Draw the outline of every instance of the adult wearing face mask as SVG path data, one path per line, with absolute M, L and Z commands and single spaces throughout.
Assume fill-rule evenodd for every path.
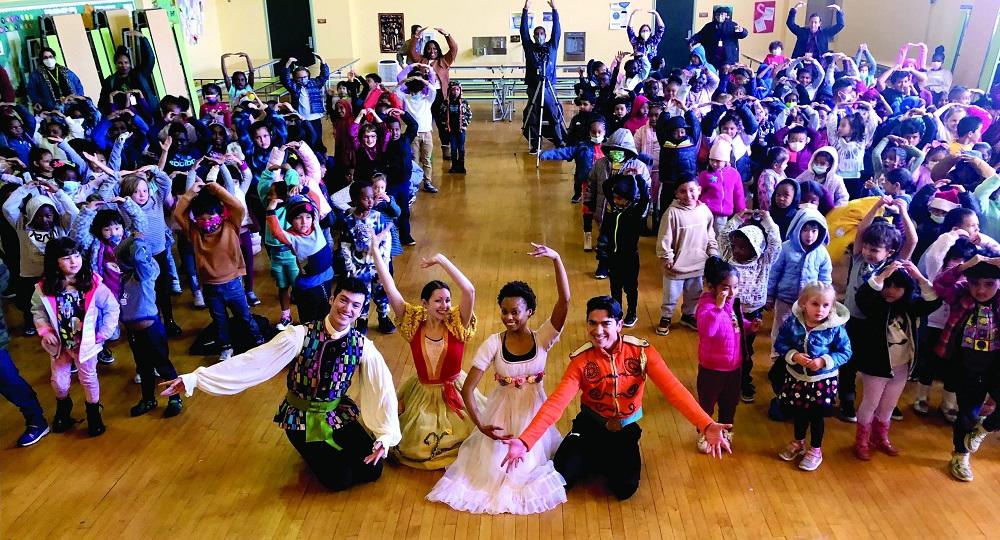
M 138 61 L 134 66 L 127 48 L 119 47 L 116 51 L 114 57 L 116 71 L 102 81 L 102 87 L 98 107 L 103 114 L 108 114 L 112 111 L 111 94 L 115 91 L 127 92 L 137 90 L 141 92 L 150 110 L 156 110 L 159 105 L 159 101 L 153 81 L 153 71 L 156 64 L 154 52 L 148 39 L 140 33 L 135 31 L 126 32 L 134 36 L 139 48 Z
M 36 112 L 47 110 L 60 110 L 62 102 L 71 95 L 84 95 L 84 89 L 78 76 L 68 68 L 57 63 L 55 53 L 53 49 L 46 47 L 41 49 L 39 56 L 39 68 L 31 73 L 28 80 L 26 90 L 28 97 Z M 5 98 L 4 102 L 11 102 L 14 100 Z
M 554 85 L 556 81 L 556 63 L 561 33 L 559 15 L 553 0 L 547 0 L 552 12 L 552 37 L 547 37 L 545 28 L 541 26 L 535 27 L 532 35 L 528 34 L 528 17 L 530 0 L 525 0 L 521 18 L 520 33 L 525 56 L 526 67 L 525 82 L 527 86 L 528 103 L 524 111 L 525 123 L 522 132 L 531 145 L 531 154 L 537 153 L 540 141 L 539 122 L 536 109 L 538 104 L 534 100 L 540 84 L 543 84 L 544 100 L 544 116 L 548 121 L 552 133 L 547 133 L 556 147 L 563 147 L 567 129 L 563 124 L 563 109 L 554 92 Z
M 719 6 L 713 10 L 713 21 L 708 23 L 698 32 L 689 38 L 689 45 L 701 44 L 705 50 L 706 60 L 719 71 L 722 72 L 725 65 L 739 64 L 740 54 L 738 40 L 748 37 L 748 31 L 739 24 L 731 20 L 731 8 Z
M 834 10 L 836 19 L 834 25 L 826 28 L 822 27 L 822 21 L 818 13 L 809 14 L 807 27 L 798 26 L 795 21 L 798 9 L 805 6 L 805 2 L 799 1 L 791 9 L 785 24 L 796 37 L 796 43 L 793 51 L 792 58 L 799 58 L 810 52 L 815 59 L 829 52 L 829 41 L 844 28 L 844 15 L 839 5 L 832 4 L 827 7 Z
M 631 13 L 626 28 L 628 38 L 632 46 L 636 60 L 640 65 L 638 72 L 648 76 L 651 69 L 651 61 L 656 56 L 658 47 L 665 30 L 665 25 L 659 14 L 653 10 L 646 12 L 656 17 L 656 28 L 654 32 L 648 24 L 641 25 L 637 36 L 632 27 L 633 18 L 641 11 L 637 10 Z
M 329 67 L 318 54 L 312 54 L 320 63 L 320 75 L 311 79 L 309 69 L 304 66 L 290 67 L 298 61 L 295 57 L 288 58 L 282 71 L 281 78 L 283 84 L 290 94 L 292 105 L 303 119 L 309 122 L 315 133 L 319 135 L 317 143 L 314 148 L 316 152 L 325 154 L 326 149 L 322 142 L 323 125 L 322 121 L 326 113 L 325 102 L 325 85 L 330 76 L 330 71 Z

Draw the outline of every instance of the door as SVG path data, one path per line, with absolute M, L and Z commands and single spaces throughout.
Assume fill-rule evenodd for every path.
M 666 28 L 658 49 L 658 54 L 665 59 L 667 66 L 685 66 L 689 64 L 690 50 L 687 44 L 687 39 L 693 34 L 692 25 L 694 24 L 695 0 L 656 0 L 656 9 L 665 23 Z
M 313 62 L 312 52 L 313 48 L 312 20 L 310 0 L 265 0 L 272 58 L 280 59 L 292 57 L 298 58 L 300 64 L 310 66 Z

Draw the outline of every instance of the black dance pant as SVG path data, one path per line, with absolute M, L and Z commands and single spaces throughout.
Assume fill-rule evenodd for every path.
M 560 445 L 553 459 L 555 468 L 564 477 L 567 490 L 589 475 L 596 474 L 602 476 L 606 487 L 619 500 L 629 499 L 638 488 L 641 468 L 641 458 L 638 444 L 642 431 L 637 423 L 629 424 L 617 432 L 610 431 L 589 412 L 581 411 L 574 420 L 572 428 Z
M 306 442 L 306 432 L 302 430 L 286 430 L 286 437 L 302 457 L 312 472 L 323 486 L 332 491 L 341 491 L 356 485 L 375 481 L 381 476 L 384 460 L 380 460 L 377 464 L 371 465 L 364 463 L 364 458 L 371 454 L 374 441 L 356 420 L 333 432 L 334 441 L 343 449 L 339 450 L 323 441 Z

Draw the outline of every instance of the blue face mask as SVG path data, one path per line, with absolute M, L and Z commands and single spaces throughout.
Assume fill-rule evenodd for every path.
M 115 246 L 119 245 L 123 238 L 123 234 L 113 234 L 108 240 L 111 245 Z
M 75 195 L 79 189 L 82 184 L 78 181 L 64 181 L 62 185 L 63 191 L 70 195 Z

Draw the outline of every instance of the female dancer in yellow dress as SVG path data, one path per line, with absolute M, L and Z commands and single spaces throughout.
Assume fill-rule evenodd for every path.
M 461 391 L 466 376 L 462 363 L 465 345 L 476 331 L 476 319 L 473 312 L 475 290 L 471 282 L 442 253 L 421 261 L 421 268 L 440 266 L 461 291 L 458 307 L 453 307 L 450 287 L 442 281 L 434 280 L 426 284 L 421 293 L 419 306 L 406 303 L 381 257 L 374 257 L 377 273 L 386 293 L 401 336 L 410 344 L 417 374 L 403 383 L 398 392 L 402 440 L 393 450 L 394 456 L 404 465 L 422 469 L 442 469 L 453 462 L 462 443 L 477 428 L 464 409 Z M 481 409 L 485 404 L 485 397 L 477 392 L 476 399 Z

